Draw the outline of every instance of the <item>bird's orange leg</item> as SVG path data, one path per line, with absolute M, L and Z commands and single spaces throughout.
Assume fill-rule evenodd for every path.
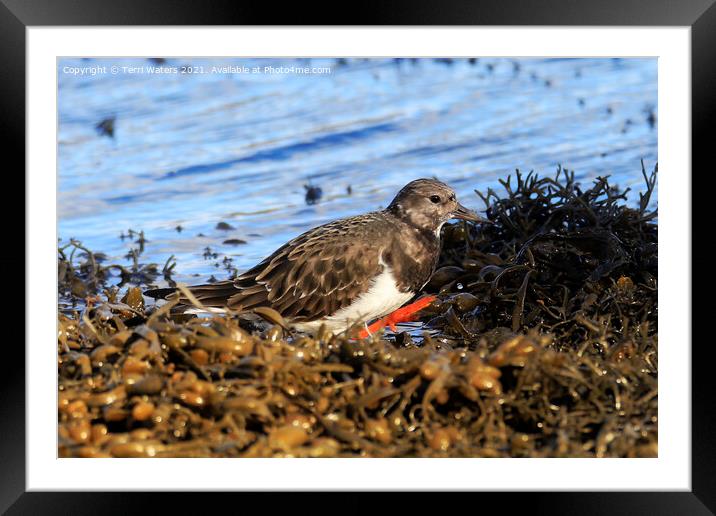
M 394 332 L 398 323 L 415 321 L 415 315 L 430 304 L 437 299 L 436 296 L 429 295 L 423 297 L 412 303 L 396 310 L 387 316 L 374 322 L 366 328 L 362 329 L 359 333 L 359 338 L 365 338 L 388 325 Z

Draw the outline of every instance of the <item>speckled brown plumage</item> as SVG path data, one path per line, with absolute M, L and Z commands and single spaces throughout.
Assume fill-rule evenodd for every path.
M 454 216 L 476 220 L 476 216 L 458 204 L 451 189 L 439 181 L 423 179 L 411 182 L 402 189 L 386 209 L 335 221 L 312 229 L 286 243 L 261 262 L 235 279 L 191 287 L 192 294 L 207 307 L 227 307 L 232 310 L 243 311 L 262 306 L 270 306 L 293 323 L 321 320 L 347 307 L 371 288 L 375 279 L 389 266 L 398 291 L 411 295 L 417 293 L 429 279 L 436 266 L 440 249 L 440 229 L 446 221 Z M 159 289 L 145 293 L 154 297 L 165 297 L 172 290 Z M 180 298 L 180 302 L 189 304 L 188 300 Z

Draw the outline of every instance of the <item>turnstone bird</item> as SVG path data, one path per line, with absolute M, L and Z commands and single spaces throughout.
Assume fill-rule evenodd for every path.
M 276 310 L 297 330 L 314 334 L 323 324 L 333 333 L 339 333 L 356 324 L 366 324 L 396 310 L 416 295 L 429 280 L 436 267 L 440 251 L 440 230 L 448 220 L 454 218 L 477 222 L 489 222 L 459 203 L 453 190 L 442 182 L 432 179 L 417 179 L 402 188 L 386 209 L 334 221 L 312 229 L 286 243 L 258 264 L 235 279 L 190 287 L 190 292 L 206 307 L 230 309 L 239 312 L 267 306 Z M 144 292 L 149 297 L 178 300 L 180 306 L 190 308 L 192 302 L 172 287 Z

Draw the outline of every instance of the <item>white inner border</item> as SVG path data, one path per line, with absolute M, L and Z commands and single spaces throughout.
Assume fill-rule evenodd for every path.
M 690 28 L 472 27 L 444 28 L 170 28 L 158 27 L 106 28 L 28 27 L 27 98 L 27 217 L 28 225 L 27 326 L 27 490 L 121 490 L 353 489 L 568 490 L 691 490 L 691 462 L 690 189 L 691 177 Z M 659 459 L 238 459 L 57 459 L 56 362 L 56 89 L 58 56 L 528 56 L 610 57 L 658 56 L 659 124 L 659 268 L 662 273 L 659 286 L 660 321 L 659 400 Z

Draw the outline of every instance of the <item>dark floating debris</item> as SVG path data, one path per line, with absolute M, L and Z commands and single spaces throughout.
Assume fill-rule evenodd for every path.
M 624 122 L 622 127 L 621 129 L 621 133 L 623 134 L 627 132 L 632 125 L 634 125 L 634 123 L 631 119 L 627 118 Z
M 106 118 L 105 118 L 96 124 L 95 128 L 100 135 L 109 137 L 114 139 L 115 133 L 115 128 L 116 116 L 111 116 Z
M 236 229 L 233 226 L 226 222 L 222 221 L 218 223 L 217 224 L 215 228 L 215 229 L 225 231 Z
M 223 244 L 228 245 L 242 245 L 248 243 L 244 240 L 236 238 L 232 239 L 228 239 L 223 241 Z
M 74 240 L 58 248 L 60 292 L 83 301 L 83 309 L 59 314 L 58 350 L 59 400 L 58 454 L 62 457 L 650 457 L 658 456 L 657 213 L 650 200 L 656 184 L 656 169 L 649 175 L 642 166 L 646 186 L 636 207 L 627 205 L 626 194 L 601 177 L 585 188 L 576 183 L 573 173 L 561 169 L 552 178 L 519 173 L 501 182 L 504 191 L 479 192 L 493 225 L 451 224 L 443 228 L 444 249 L 437 270 L 425 290 L 437 294 L 439 299 L 423 312 L 430 331 L 356 338 L 325 333 L 310 337 L 289 332 L 281 316 L 268 308 L 254 314 L 201 317 L 171 314 L 171 304 L 147 306 L 136 283 L 121 289 L 108 287 L 112 267 L 99 264 L 93 253 Z M 146 275 L 129 278 L 144 283 Z
M 175 227 L 175 231 L 178 233 L 181 233 L 184 228 L 180 225 L 178 225 Z
M 215 252 L 208 246 L 204 248 L 203 253 L 202 255 L 205 260 L 214 259 L 218 258 L 218 253 Z
M 653 129 L 656 125 L 656 117 L 655 108 L 652 104 L 645 106 L 643 111 L 646 116 L 646 120 L 650 128 Z
M 321 198 L 323 193 L 321 188 L 314 185 L 308 184 L 303 186 L 306 191 L 305 196 L 305 200 L 306 204 L 311 205 L 316 204 Z

